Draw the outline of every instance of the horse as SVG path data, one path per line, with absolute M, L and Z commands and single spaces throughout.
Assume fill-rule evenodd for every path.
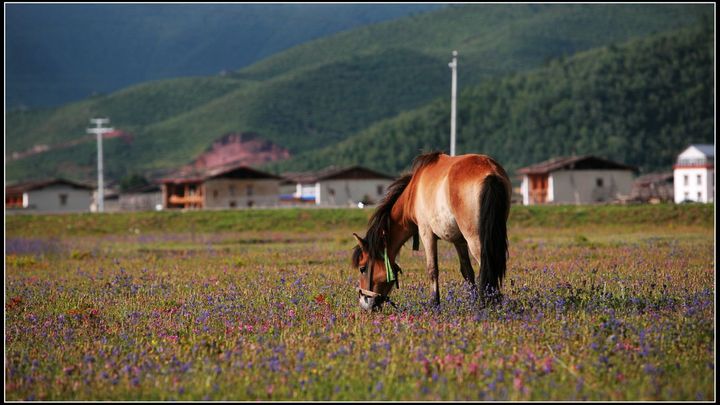
M 422 240 L 426 261 L 426 269 L 432 284 L 432 304 L 440 306 L 440 293 L 438 275 L 437 240 L 441 239 L 453 243 L 458 255 L 463 278 L 484 301 L 498 299 L 508 257 L 507 223 L 510 207 L 511 185 L 504 168 L 489 156 L 477 154 L 449 156 L 439 151 L 420 155 L 414 159 L 410 173 L 403 175 L 391 184 L 369 220 L 365 238 L 352 233 L 357 242 L 352 254 L 352 266 L 360 272 L 358 292 L 360 305 L 363 310 L 370 311 L 380 310 L 384 302 L 391 302 L 388 296 L 394 285 L 399 288 L 400 267 L 395 261 L 402 246 L 413 236 L 413 250 L 419 249 L 418 237 Z M 479 263 L 478 285 L 476 288 L 475 276 L 469 254 Z

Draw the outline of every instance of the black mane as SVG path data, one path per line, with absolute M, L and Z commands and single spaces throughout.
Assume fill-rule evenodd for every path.
M 389 186 L 385 196 L 376 209 L 370 219 L 367 233 L 365 237 L 371 261 L 382 256 L 386 246 L 385 241 L 386 234 L 389 232 L 389 220 L 392 209 L 395 203 L 412 179 L 412 174 L 405 174 L 395 181 Z
M 413 161 L 411 173 L 406 173 L 392 183 L 389 187 L 384 197 L 369 220 L 369 224 L 365 239 L 367 244 L 367 248 L 370 256 L 370 260 L 374 260 L 382 257 L 386 246 L 385 237 L 388 232 L 389 220 L 392 209 L 395 203 L 406 188 L 416 173 L 425 166 L 435 163 L 443 152 L 432 152 L 417 156 Z M 358 267 L 361 254 L 361 250 L 358 245 L 353 254 L 353 266 Z

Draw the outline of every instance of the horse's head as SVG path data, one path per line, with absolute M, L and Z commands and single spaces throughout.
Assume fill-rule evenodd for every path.
M 359 273 L 359 302 L 362 309 L 368 311 L 381 309 L 383 304 L 389 300 L 388 295 L 392 288 L 394 281 L 389 280 L 386 264 L 390 262 L 385 258 L 383 254 L 374 254 L 367 241 L 356 234 L 353 234 L 358 244 L 353 251 L 352 260 L 352 265 Z M 391 271 L 398 269 L 391 269 Z

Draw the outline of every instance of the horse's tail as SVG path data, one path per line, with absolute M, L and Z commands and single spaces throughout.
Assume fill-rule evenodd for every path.
M 480 200 L 480 237 L 481 249 L 480 272 L 480 284 L 481 294 L 488 296 L 498 295 L 506 270 L 508 246 L 507 231 L 507 222 L 510 206 L 510 200 L 505 183 L 500 176 L 492 174 L 487 176 L 484 180 Z

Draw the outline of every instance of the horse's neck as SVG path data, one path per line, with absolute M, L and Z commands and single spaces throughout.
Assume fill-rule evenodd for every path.
M 408 193 L 404 191 L 393 206 L 390 214 L 388 254 L 390 260 L 394 261 L 401 248 L 404 244 L 416 231 L 416 227 L 412 216 L 408 215 L 407 208 L 408 208 L 407 201 Z

